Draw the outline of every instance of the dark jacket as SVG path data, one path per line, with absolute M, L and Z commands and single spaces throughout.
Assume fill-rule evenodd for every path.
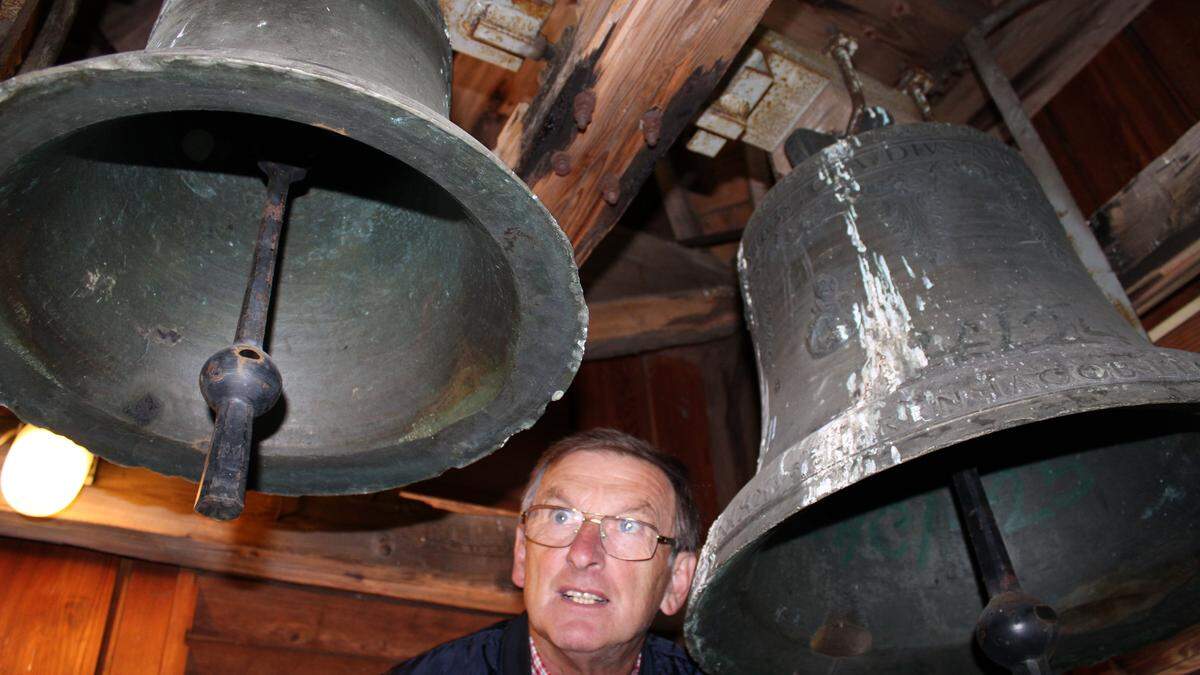
M 388 672 L 394 675 L 440 675 L 444 674 L 465 675 L 529 675 L 531 671 L 527 615 L 523 615 L 444 644 L 398 665 Z M 641 675 L 693 675 L 701 672 L 681 648 L 668 640 L 654 635 L 648 635 L 642 650 Z

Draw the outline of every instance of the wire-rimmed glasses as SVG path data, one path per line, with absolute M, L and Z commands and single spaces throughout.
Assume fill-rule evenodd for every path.
M 585 522 L 595 522 L 600 529 L 602 547 L 607 554 L 615 558 L 628 561 L 643 561 L 653 558 L 659 544 L 675 545 L 675 539 L 661 535 L 654 525 L 632 518 L 585 513 L 571 507 L 548 505 L 534 505 L 521 514 L 521 521 L 527 538 L 535 543 L 548 547 L 563 548 L 571 545 Z

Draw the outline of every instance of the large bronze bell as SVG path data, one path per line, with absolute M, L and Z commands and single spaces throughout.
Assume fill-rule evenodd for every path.
M 308 168 L 305 181 L 294 186 L 286 217 L 266 343 L 283 379 L 283 399 L 256 423 L 249 487 L 280 494 L 361 494 L 426 478 L 483 456 L 532 423 L 568 385 L 581 359 L 587 317 L 570 245 L 547 211 L 517 178 L 480 145 L 448 121 L 451 55 L 441 15 L 434 0 L 314 1 L 168 0 L 144 51 L 102 57 L 25 75 L 0 84 L 0 401 L 25 420 L 60 432 L 113 461 L 198 480 L 213 431 L 213 416 L 196 383 L 202 365 L 233 339 L 265 197 L 259 161 L 282 161 Z
M 1049 661 L 1055 670 L 1098 660 L 1169 635 L 1200 620 L 1200 432 L 1190 404 L 1200 398 L 1200 355 L 1153 347 L 1112 308 L 1081 266 L 1037 183 L 1016 153 L 976 131 L 947 125 L 925 124 L 874 130 L 839 142 L 805 161 L 771 191 L 747 228 L 739 261 L 747 314 L 757 350 L 764 426 L 758 471 L 714 524 L 702 553 L 685 630 L 693 653 L 710 672 L 931 673 L 993 672 L 971 638 L 985 601 L 949 487 L 951 476 L 977 465 L 1021 586 L 1057 612 L 1058 643 Z

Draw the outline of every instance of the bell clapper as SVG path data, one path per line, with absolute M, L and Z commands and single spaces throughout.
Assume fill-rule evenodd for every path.
M 210 357 L 201 369 L 200 387 L 205 400 L 216 413 L 214 429 L 194 508 L 199 513 L 218 520 L 228 520 L 238 517 L 243 510 L 249 463 L 253 420 L 272 408 L 282 393 L 282 376 L 263 347 L 272 293 L 277 255 L 290 184 L 305 178 L 306 169 L 264 160 L 258 164 L 268 178 L 268 196 L 256 241 L 251 272 L 244 297 L 233 344 Z
M 952 490 L 968 535 L 968 539 L 978 571 L 983 580 L 989 599 L 976 624 L 975 637 L 981 649 L 989 659 L 1015 673 L 1034 675 L 1047 675 L 1052 672 L 1048 664 L 1058 633 L 1058 617 L 1053 609 L 1036 598 L 1023 592 L 989 503 L 977 469 L 969 468 L 956 473 L 951 477 Z

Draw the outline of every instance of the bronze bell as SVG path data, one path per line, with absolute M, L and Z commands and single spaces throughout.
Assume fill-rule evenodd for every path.
M 100 57 L 17 77 L 0 86 L 0 401 L 28 422 L 51 428 L 115 462 L 198 480 L 213 431 L 213 415 L 196 385 L 201 366 L 235 336 L 264 196 L 260 160 L 287 161 L 307 168 L 307 176 L 277 208 L 287 210 L 265 343 L 282 376 L 283 399 L 257 421 L 249 487 L 281 495 L 365 493 L 416 481 L 475 461 L 530 424 L 568 387 L 581 357 L 587 315 L 569 243 L 538 199 L 486 149 L 448 121 L 451 54 L 441 15 L 434 0 L 315 1 L 167 0 L 144 51 Z
M 739 263 L 745 302 L 758 356 L 764 427 L 757 473 L 715 522 L 701 556 L 685 630 L 692 652 L 710 672 L 929 673 L 993 672 L 971 637 L 984 602 L 949 486 L 950 476 L 977 465 L 1022 587 L 1057 611 L 1058 641 L 1049 662 L 1054 670 L 1090 663 L 1170 635 L 1200 620 L 1200 457 L 1193 403 L 1200 397 L 1200 355 L 1153 347 L 1113 309 L 1078 261 L 1037 182 L 1015 152 L 974 130 L 935 123 L 873 130 L 838 142 L 805 161 L 771 191 L 745 232 Z

